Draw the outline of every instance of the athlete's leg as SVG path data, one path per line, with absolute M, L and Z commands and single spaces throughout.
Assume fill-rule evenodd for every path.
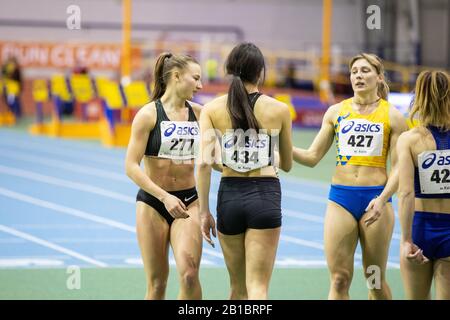
M 245 243 L 246 279 L 246 283 L 248 295 L 248 299 L 255 300 L 267 299 L 269 284 L 272 273 L 280 235 L 281 227 L 270 229 L 247 229 L 245 236 Z
M 230 299 L 237 300 L 247 299 L 246 276 L 245 245 L 245 232 L 237 235 L 228 235 L 218 232 L 218 236 L 230 278 Z
M 436 300 L 450 300 L 450 256 L 442 259 L 435 261 L 434 268 L 434 275 L 436 294 Z
M 400 259 L 401 276 L 402 277 L 405 294 L 406 299 L 413 300 L 423 300 L 430 299 L 430 291 L 432 282 L 433 274 L 433 262 L 431 261 L 425 264 L 417 264 L 408 260 L 401 254 Z
M 200 229 L 199 215 L 198 210 L 198 201 L 194 201 L 188 208 L 189 219 L 175 219 L 171 226 L 170 235 L 170 242 L 173 249 L 180 281 L 180 289 L 178 299 L 202 299 L 202 293 L 199 278 L 199 269 L 202 250 L 202 237 Z
M 169 239 L 169 226 L 165 219 L 154 209 L 141 201 L 136 202 L 137 211 L 136 224 L 137 236 L 145 271 L 147 284 L 146 299 L 164 299 L 169 271 L 168 257 Z
M 349 299 L 349 290 L 353 275 L 354 263 L 354 255 L 358 240 L 358 224 L 354 217 L 345 209 L 332 201 L 328 201 L 327 210 L 324 225 L 324 239 L 325 253 L 329 270 L 331 283 L 329 292 L 328 299 Z
M 389 248 L 392 236 L 394 224 L 394 212 L 391 203 L 387 203 L 384 208 L 383 212 L 378 219 L 378 220 L 368 226 L 363 223 L 365 219 L 370 212 L 365 213 L 361 218 L 359 222 L 359 229 L 363 260 L 364 275 L 369 281 L 368 285 L 369 289 L 369 299 L 392 299 L 392 295 L 389 287 L 386 281 L 386 267 L 388 258 Z

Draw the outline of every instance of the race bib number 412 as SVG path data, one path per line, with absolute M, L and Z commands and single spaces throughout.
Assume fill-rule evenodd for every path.
M 339 138 L 339 154 L 343 156 L 381 156 L 383 148 L 383 138 L 384 128 L 383 123 L 376 123 L 368 121 L 364 119 L 355 119 L 351 120 L 344 120 L 340 123 Z
M 450 150 L 438 150 L 434 151 L 428 151 L 421 153 L 418 157 L 418 166 L 421 191 L 424 194 L 445 194 L 450 193 Z

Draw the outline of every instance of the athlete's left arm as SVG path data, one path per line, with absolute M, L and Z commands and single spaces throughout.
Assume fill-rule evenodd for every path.
M 214 153 L 216 161 L 212 164 L 212 168 L 217 171 L 221 172 L 223 171 L 223 167 L 220 158 L 221 160 L 221 154 L 220 145 L 218 141 L 217 139 L 215 148 Z M 200 119 L 202 110 L 204 107 L 201 105 L 197 103 L 189 101 L 189 102 L 192 107 L 197 119 Z
M 391 106 L 389 112 L 390 123 L 391 129 L 389 146 L 389 151 L 391 166 L 388 179 L 382 193 L 376 198 L 371 201 L 365 211 L 373 210 L 372 214 L 368 216 L 364 223 L 368 226 L 377 220 L 381 214 L 384 206 L 387 202 L 397 190 L 399 178 L 398 163 L 397 149 L 396 147 L 399 136 L 404 132 L 408 130 L 406 119 L 403 116 L 395 107 Z

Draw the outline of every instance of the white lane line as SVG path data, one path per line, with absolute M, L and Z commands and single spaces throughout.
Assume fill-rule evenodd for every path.
M 135 198 L 128 196 L 115 192 L 87 184 L 74 182 L 45 175 L 40 174 L 30 171 L 13 168 L 0 165 L 0 173 L 6 174 L 27 179 L 63 187 L 96 194 L 129 203 L 135 203 Z
M 289 217 L 296 218 L 301 220 L 313 222 L 322 223 L 324 222 L 324 217 L 316 216 L 318 215 L 313 215 L 297 211 L 293 211 L 288 209 L 283 209 L 282 207 L 282 214 Z M 401 238 L 400 234 L 394 233 L 393 232 L 392 239 L 398 240 L 402 239 Z
M 91 221 L 108 226 L 114 228 L 133 233 L 136 233 L 135 227 L 110 219 L 99 216 L 83 211 L 54 203 L 36 198 L 30 196 L 5 189 L 0 187 L 0 195 L 1 195 L 17 200 L 48 209 L 61 213 L 77 217 L 83 219 Z M 205 247 L 204 252 L 212 256 L 218 257 L 224 259 L 222 254 Z
M 8 190 L 0 187 L 0 194 L 23 201 L 37 205 L 43 207 L 64 213 L 76 216 L 85 219 L 97 222 L 106 224 L 117 228 L 135 233 L 135 229 L 132 227 L 113 220 L 104 218 L 75 209 L 63 206 L 50 202 L 35 198 Z M 296 244 L 305 246 L 312 247 L 323 250 L 323 245 L 318 243 L 293 237 L 288 236 L 284 236 L 284 241 L 291 242 Z M 215 199 L 216 196 L 210 194 L 210 198 Z M 355 254 L 355 258 L 363 258 L 359 255 Z M 299 216 L 296 216 L 300 219 L 304 219 Z
M 12 146 L 16 148 L 19 148 L 27 150 L 36 151 L 49 154 L 50 155 L 69 157 L 72 159 L 77 159 L 89 162 L 90 163 L 94 162 L 105 165 L 110 165 L 123 168 L 123 161 L 120 161 L 111 157 L 99 155 L 100 154 L 92 154 L 96 151 L 90 152 L 86 150 L 85 154 L 78 151 L 73 151 L 69 146 L 65 147 L 52 148 L 47 145 L 43 143 L 41 144 L 23 143 L 23 142 L 0 140 L 0 145 Z
M 107 267 L 106 263 L 93 259 L 81 254 L 69 249 L 63 247 L 45 240 L 38 238 L 34 236 L 0 224 L 0 231 L 22 238 L 49 248 L 89 263 L 99 267 Z
M 312 248 L 317 249 L 324 251 L 324 245 L 316 242 L 301 239 L 294 237 L 284 235 L 280 235 L 280 240 L 287 242 L 296 244 Z M 399 268 L 400 268 L 400 264 L 388 261 L 387 264 L 392 267 Z M 354 257 L 356 259 L 362 260 L 362 255 L 355 252 Z
M 2 158 L 6 158 L 23 161 L 30 162 L 34 164 L 39 164 L 51 167 L 65 170 L 103 178 L 124 182 L 132 183 L 130 179 L 123 174 L 113 172 L 92 167 L 80 165 L 74 162 L 57 160 L 46 157 L 41 157 L 30 154 L 29 153 L 13 151 L 8 149 L 0 148 L 0 154 L 2 154 Z
M 115 228 L 131 232 L 135 232 L 135 228 L 117 221 L 102 217 L 91 214 L 87 212 L 54 203 L 36 198 L 30 196 L 5 189 L 0 187 L 0 194 L 7 197 L 41 207 L 62 213 L 80 218 L 109 226 Z
M 328 197 L 316 196 L 315 195 L 302 192 L 294 191 L 283 189 L 282 190 L 282 196 L 284 196 L 298 200 L 300 200 L 312 202 L 321 204 L 326 205 L 328 201 Z

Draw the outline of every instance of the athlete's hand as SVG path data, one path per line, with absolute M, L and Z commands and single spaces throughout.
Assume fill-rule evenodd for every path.
M 170 194 L 167 194 L 162 200 L 163 203 L 166 209 L 169 213 L 174 219 L 183 218 L 188 218 L 189 216 L 187 212 L 187 209 L 183 202 L 178 198 Z
M 203 238 L 214 248 L 215 246 L 213 240 L 212 242 L 210 231 L 212 231 L 212 235 L 216 238 L 216 226 L 214 218 L 209 211 L 207 212 L 201 212 L 200 215 L 201 230 Z
M 378 197 L 373 199 L 372 199 L 369 204 L 364 211 L 368 213 L 368 214 L 364 221 L 364 222 L 366 226 L 367 227 L 373 223 L 378 220 L 382 213 L 385 205 L 386 203 L 382 198 Z
M 417 264 L 424 264 L 429 262 L 428 258 L 424 256 L 423 251 L 422 249 L 421 249 L 415 244 L 409 241 L 402 241 L 401 246 L 401 252 L 402 256 L 408 260 L 410 262 Z

